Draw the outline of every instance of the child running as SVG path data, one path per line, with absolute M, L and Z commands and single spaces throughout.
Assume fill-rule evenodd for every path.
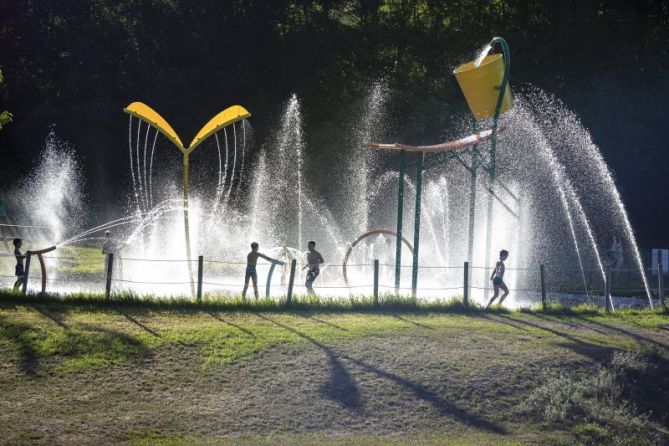
M 251 245 L 251 252 L 248 253 L 247 258 L 247 263 L 245 277 L 245 281 L 242 293 L 242 297 L 245 299 L 250 277 L 252 279 L 255 298 L 258 299 L 257 276 L 256 266 L 258 258 L 261 257 L 271 262 L 282 264 L 282 262 L 258 252 L 259 246 L 257 242 L 253 242 Z
M 308 244 L 307 261 L 307 265 L 302 269 L 309 268 L 306 277 L 305 286 L 309 295 L 316 295 L 312 287 L 313 283 L 316 279 L 320 272 L 320 264 L 324 263 L 324 260 L 321 254 L 315 250 L 316 241 L 309 241 Z
M 492 297 L 486 307 L 487 310 L 493 303 L 498 296 L 500 287 L 504 292 L 499 302 L 500 305 L 509 294 L 509 290 L 504 282 L 503 278 L 505 271 L 505 267 L 504 262 L 508 257 L 509 254 L 507 250 L 500 250 L 500 260 L 496 264 L 493 272 L 490 278 L 492 280 L 494 289 L 494 293 Z
M 22 239 L 18 238 L 13 239 L 14 250 L 14 254 L 16 258 L 15 275 L 17 278 L 13 288 L 16 292 L 24 282 L 24 260 L 25 256 L 21 253 L 20 249 L 22 246 Z

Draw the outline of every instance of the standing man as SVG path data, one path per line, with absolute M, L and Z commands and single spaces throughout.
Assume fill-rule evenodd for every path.
M 309 241 L 308 244 L 307 261 L 307 265 L 303 268 L 308 268 L 305 285 L 307 289 L 308 295 L 316 295 L 312 287 L 313 283 L 316 279 L 320 272 L 320 264 L 324 263 L 324 260 L 321 254 L 315 250 L 316 241 Z

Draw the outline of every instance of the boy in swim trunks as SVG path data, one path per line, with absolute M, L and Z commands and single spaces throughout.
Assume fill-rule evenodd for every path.
M 500 250 L 500 260 L 496 264 L 492 274 L 490 278 L 493 282 L 494 292 L 493 296 L 490 300 L 486 307 L 487 310 L 493 303 L 498 296 L 500 288 L 504 291 L 504 293 L 499 301 L 500 305 L 509 294 L 509 290 L 503 280 L 505 269 L 504 261 L 508 258 L 509 253 L 505 250 Z
M 309 268 L 306 277 L 305 286 L 309 295 L 316 295 L 312 287 L 313 283 L 316 279 L 320 272 L 320 264 L 324 263 L 324 260 L 321 254 L 315 250 L 316 241 L 308 241 L 307 264 L 304 268 Z
M 15 275 L 17 278 L 13 288 L 16 292 L 24 282 L 24 260 L 25 256 L 21 253 L 20 249 L 22 246 L 22 239 L 17 238 L 13 240 L 14 250 L 14 254 L 16 258 Z
M 261 257 L 271 262 L 283 263 L 277 260 L 258 252 L 259 245 L 255 241 L 251 245 L 251 252 L 248 253 L 247 258 L 247 263 L 245 275 L 245 281 L 242 293 L 242 296 L 245 300 L 246 293 L 250 279 L 252 279 L 255 298 L 258 299 L 257 276 L 256 267 L 258 258 Z

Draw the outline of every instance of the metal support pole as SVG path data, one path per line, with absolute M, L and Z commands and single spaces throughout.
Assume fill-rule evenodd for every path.
M 468 246 L 467 257 L 468 264 L 473 264 L 474 235 L 475 231 L 476 194 L 478 163 L 478 159 L 476 150 L 479 146 L 475 144 L 474 148 L 475 150 L 470 152 L 471 158 L 470 169 L 468 169 L 470 173 L 470 187 L 469 210 Z M 475 118 L 472 118 L 472 129 L 474 134 L 478 129 L 478 124 Z
M 470 292 L 469 283 L 469 262 L 465 261 L 464 263 L 464 267 L 463 290 L 463 304 L 466 306 L 470 305 L 469 304 L 469 290 Z
M 374 259 L 373 268 L 373 287 L 374 305 L 377 306 L 379 305 L 379 299 L 378 301 L 379 293 L 379 259 Z
M 422 193 L 422 183 L 424 159 L 424 152 L 419 153 L 416 165 L 416 196 L 415 209 L 414 232 L 413 257 L 412 270 L 412 297 L 416 298 L 417 291 L 418 269 L 419 250 L 420 230 L 421 197 Z
M 490 181 L 489 188 L 487 219 L 486 242 L 486 248 L 485 265 L 490 262 L 492 235 L 492 229 L 493 197 L 492 192 L 496 177 L 496 153 L 498 122 L 501 108 L 509 77 L 511 63 L 510 56 L 510 51 L 507 43 L 502 37 L 494 37 L 490 43 L 491 46 L 497 43 L 502 47 L 505 66 L 502 82 L 499 88 L 499 93 L 493 118 L 493 122 L 491 140 L 491 144 L 489 154 L 489 177 Z M 488 280 L 484 281 L 487 292 L 488 286 Z
M 607 266 L 605 276 L 606 276 L 605 287 L 605 310 L 607 313 L 611 311 L 611 301 L 610 303 L 612 290 L 611 287 L 611 270 L 610 266 Z
M 486 236 L 486 243 L 484 263 L 484 267 L 488 265 L 491 261 L 492 228 L 493 224 L 493 205 L 494 199 L 490 191 L 488 194 L 487 213 Z M 486 295 L 489 290 L 489 281 L 487 280 L 488 274 L 487 270 L 484 268 L 483 272 L 484 276 L 484 285 Z
M 291 304 L 293 291 L 295 274 L 296 266 L 296 259 L 292 259 L 291 264 L 290 271 L 288 288 L 287 293 L 287 299 L 286 304 L 289 305 Z
M 545 268 L 543 264 L 540 264 L 540 278 L 541 292 L 542 310 L 546 312 L 547 306 L 546 288 L 545 279 Z
M 23 279 L 22 294 L 25 295 L 27 294 L 28 285 L 30 268 L 31 258 L 31 252 L 29 251 L 26 253 L 25 264 Z
M 198 257 L 198 261 L 197 284 L 197 304 L 201 304 L 202 300 L 202 296 L 203 274 L 203 256 L 201 255 L 199 256 Z
M 663 274 L 664 274 L 663 270 L 662 257 L 662 250 L 658 250 L 658 259 L 657 263 L 658 273 L 658 294 L 660 301 L 660 306 L 663 307 L 664 305 L 664 287 L 663 283 L 664 279 Z
M 113 266 L 113 261 L 114 257 L 113 253 L 109 253 L 107 256 L 106 280 L 105 293 L 105 297 L 108 301 L 110 299 L 112 282 Z
M 183 159 L 183 199 L 184 227 L 187 261 L 191 291 L 191 295 L 195 293 L 193 279 L 192 258 L 190 241 L 189 220 L 189 158 L 188 154 L 184 154 Z
M 477 167 L 473 167 L 470 177 L 470 181 L 469 218 L 468 241 L 467 261 L 471 264 L 473 260 L 474 238 L 475 228 L 476 197 Z M 473 160 L 476 155 L 472 155 Z
M 405 153 L 402 149 L 399 154 L 398 193 L 397 229 L 395 265 L 395 294 L 399 294 L 400 289 L 401 267 L 402 234 L 403 212 L 404 186 L 405 162 Z

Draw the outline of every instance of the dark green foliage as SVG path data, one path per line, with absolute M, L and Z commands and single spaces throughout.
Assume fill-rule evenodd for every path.
M 348 119 L 375 80 L 387 80 L 391 95 L 388 139 L 392 141 L 426 143 L 462 134 L 456 120 L 467 114 L 465 104 L 450 72 L 457 64 L 473 58 L 476 51 L 494 35 L 502 35 L 510 42 L 513 56 L 512 86 L 530 82 L 560 96 L 579 113 L 603 149 L 615 171 L 619 165 L 629 169 L 631 205 L 632 216 L 650 207 L 647 191 L 666 180 L 651 164 L 664 146 L 663 128 L 669 24 L 669 4 L 662 0 L 621 1 L 433 0 L 195 1 L 175 0 L 74 0 L 57 2 L 0 0 L 0 60 L 8 77 L 7 98 L 15 122 L 0 138 L 0 142 L 16 163 L 1 170 L 7 182 L 17 179 L 36 157 L 51 124 L 81 152 L 95 203 L 122 202 L 127 160 L 117 152 L 127 144 L 127 119 L 120 110 L 132 100 L 141 100 L 154 106 L 187 141 L 208 118 L 229 104 L 243 103 L 252 113 L 257 142 L 265 142 L 283 102 L 294 91 L 304 102 L 310 165 L 315 173 L 332 164 L 346 142 L 341 130 L 357 124 Z M 626 163 L 631 144 L 650 159 Z M 642 237 L 650 231 L 634 222 Z M 313 179 L 326 195 L 330 184 L 321 184 Z M 629 113 L 633 107 L 643 107 L 644 113 Z M 335 172 L 333 178 L 345 178 L 345 172 Z

